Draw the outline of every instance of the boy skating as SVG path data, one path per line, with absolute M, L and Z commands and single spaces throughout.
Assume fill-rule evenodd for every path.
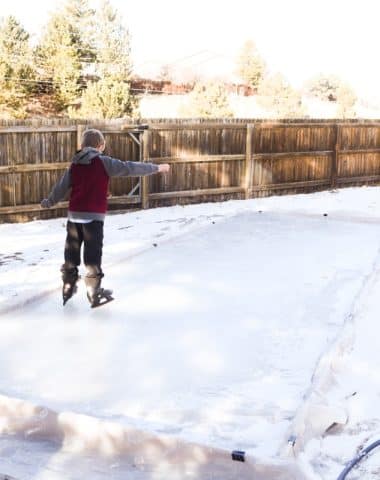
M 95 307 L 112 300 L 112 291 L 101 287 L 101 280 L 104 275 L 101 268 L 103 241 L 103 232 L 104 220 L 107 209 L 107 197 L 109 178 L 115 176 L 144 176 L 162 172 L 168 172 L 171 167 L 167 164 L 157 165 L 150 163 L 123 161 L 104 155 L 105 141 L 102 134 L 99 130 L 91 129 L 85 131 L 82 136 L 81 149 L 74 155 L 71 165 L 56 184 L 47 198 L 42 200 L 41 204 L 42 208 L 50 208 L 65 197 L 71 188 L 69 201 L 67 231 L 64 254 L 64 263 L 61 268 L 63 285 L 62 295 L 64 305 L 76 291 L 79 277 L 78 268 L 80 264 L 81 248 L 83 243 L 83 259 L 86 269 L 86 273 L 84 278 L 87 294 L 91 307 Z

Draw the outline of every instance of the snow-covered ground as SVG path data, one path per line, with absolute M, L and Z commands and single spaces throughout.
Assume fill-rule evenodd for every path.
M 123 478 L 208 478 L 334 479 L 362 446 L 380 437 L 378 406 L 380 391 L 377 303 L 380 291 L 380 187 L 369 187 L 312 194 L 154 209 L 108 216 L 105 224 L 104 285 L 114 289 L 115 301 L 96 310 L 89 309 L 81 282 L 78 293 L 63 309 L 61 302 L 59 272 L 65 235 L 65 219 L 0 225 L 0 472 L 19 478 L 45 480 Z M 377 479 L 380 456 L 375 453 L 347 478 Z M 252 463 L 228 462 L 224 453 L 243 449 Z M 294 447 L 287 441 L 295 435 Z

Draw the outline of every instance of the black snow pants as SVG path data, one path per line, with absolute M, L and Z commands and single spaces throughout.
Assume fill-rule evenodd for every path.
M 75 283 L 78 279 L 78 267 L 81 262 L 81 248 L 83 243 L 83 260 L 86 270 L 85 282 L 87 286 L 93 286 L 98 288 L 100 285 L 100 281 L 103 276 L 101 267 L 103 243 L 103 230 L 104 222 L 95 220 L 88 223 L 75 223 L 67 220 L 67 233 L 65 245 L 64 256 L 65 263 L 61 267 L 63 283 Z

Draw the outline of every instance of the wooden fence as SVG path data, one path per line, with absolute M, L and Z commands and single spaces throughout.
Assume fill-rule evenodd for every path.
M 149 123 L 149 128 L 141 132 L 136 124 L 118 121 L 104 123 L 71 121 L 9 122 L 0 124 L 0 221 L 21 221 L 34 218 L 51 218 L 65 215 L 67 201 L 52 209 L 43 211 L 39 205 L 42 198 L 46 197 L 54 184 L 68 166 L 84 128 L 98 128 L 103 131 L 107 144 L 106 153 L 117 158 L 171 164 L 171 173 L 145 177 L 141 180 L 134 178 L 114 178 L 110 183 L 109 210 L 118 210 L 231 199 L 240 199 L 277 194 L 302 193 L 345 186 L 375 184 L 380 182 L 380 121 L 287 121 L 239 120 L 151 120 L 138 123 Z

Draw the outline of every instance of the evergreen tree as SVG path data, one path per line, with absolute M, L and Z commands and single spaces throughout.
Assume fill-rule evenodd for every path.
M 20 116 L 24 115 L 22 105 L 25 101 L 28 94 L 32 91 L 34 72 L 32 67 L 31 54 L 29 43 L 29 34 L 21 25 L 16 18 L 12 16 L 8 16 L 0 21 L 0 103 L 4 104 L 14 109 L 13 114 Z
M 95 43 L 96 47 L 96 73 L 102 78 L 108 77 L 120 81 L 126 81 L 130 79 L 131 72 L 130 41 L 129 31 L 123 24 L 122 18 L 118 11 L 113 8 L 109 0 L 102 0 L 99 11 L 97 14 L 97 22 Z
M 110 78 L 103 78 L 96 82 L 90 82 L 83 94 L 81 100 L 81 107 L 79 111 L 69 110 L 70 116 L 75 117 L 99 119 L 108 119 L 134 116 L 136 107 L 134 98 L 131 94 L 129 84 L 125 82 L 121 82 Z
M 36 51 L 37 64 L 39 65 L 39 70 L 40 78 L 51 82 L 53 95 L 58 108 L 63 109 L 75 100 L 79 92 L 79 81 L 81 73 L 80 54 L 78 48 L 78 33 L 67 18 L 60 12 L 55 12 L 51 17 L 47 25 L 41 42 Z
M 305 110 L 302 105 L 302 99 L 300 93 L 294 90 L 281 73 L 264 79 L 259 88 L 257 102 L 273 116 L 280 118 L 299 118 L 305 116 Z
M 243 46 L 239 56 L 237 60 L 237 75 L 248 85 L 255 89 L 257 89 L 264 75 L 265 71 L 265 62 L 261 57 L 254 43 L 249 40 Z
M 182 114 L 191 117 L 215 118 L 232 117 L 233 113 L 229 103 L 228 94 L 224 85 L 218 82 L 209 82 L 205 83 L 197 83 L 192 91 L 189 95 L 189 102 L 187 106 L 182 109 Z
M 132 94 L 130 88 L 131 63 L 130 54 L 130 41 L 128 29 L 122 24 L 122 18 L 117 10 L 113 8 L 108 0 L 103 0 L 97 13 L 97 25 L 95 39 L 95 49 L 96 55 L 95 72 L 100 79 L 96 82 L 91 82 L 83 93 L 81 100 L 81 106 L 78 112 L 71 111 L 70 114 L 82 117 L 102 118 L 106 119 L 130 116 L 136 111 L 136 99 Z
M 355 108 L 355 104 L 357 100 L 357 96 L 354 90 L 344 81 L 338 75 L 331 75 L 321 74 L 312 78 L 306 82 L 305 87 L 306 92 L 310 95 L 324 101 L 336 102 L 337 106 L 337 117 L 344 118 L 353 117 L 356 115 Z
M 337 91 L 337 116 L 341 118 L 352 118 L 356 116 L 355 106 L 357 99 L 357 97 L 354 91 L 350 86 L 346 84 L 341 84 Z
M 95 39 L 96 31 L 98 27 L 97 20 L 95 16 L 95 10 L 89 7 L 89 3 L 88 0 L 66 0 L 63 9 L 63 13 L 72 30 L 72 40 L 77 50 L 78 54 L 79 60 L 85 64 L 94 61 L 96 56 L 95 49 Z
M 337 92 L 339 88 L 342 84 L 342 80 L 338 76 L 334 75 L 318 74 L 306 82 L 305 89 L 308 94 L 321 100 L 330 101 L 337 101 Z

